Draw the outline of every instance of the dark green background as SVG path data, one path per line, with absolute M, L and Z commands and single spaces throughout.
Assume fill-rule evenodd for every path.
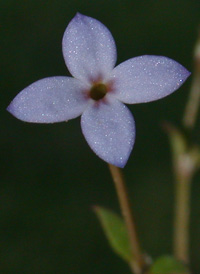
M 102 21 L 112 32 L 118 48 L 118 63 L 135 56 L 146 54 L 164 55 L 176 60 L 192 71 L 192 55 L 200 18 L 200 1 L 182 0 L 155 1 L 123 0 L 119 1 L 81 0 L 51 0 L 42 1 L 36 0 L 0 0 L 0 29 L 1 41 L 0 60 L 1 64 L 0 121 L 1 125 L 0 148 L 0 273 L 67 273 L 74 274 L 129 273 L 129 269 L 110 249 L 92 209 L 92 205 L 101 205 L 119 211 L 113 185 L 106 163 L 97 158 L 88 146 L 82 135 L 78 119 L 69 122 L 50 125 L 32 124 L 24 123 L 11 116 L 5 109 L 10 102 L 19 91 L 36 80 L 49 76 L 60 75 L 69 75 L 62 56 L 61 45 L 62 36 L 66 27 L 77 11 Z M 144 250 L 154 258 L 163 254 L 170 254 L 172 250 L 173 188 L 173 179 L 170 153 L 167 136 L 162 129 L 162 121 L 170 121 L 176 125 L 180 125 L 192 78 L 191 77 L 181 89 L 165 99 L 151 103 L 129 106 L 136 120 L 137 132 L 136 144 L 127 165 L 124 170 L 137 221 L 140 237 Z M 198 173 L 192 186 L 191 257 L 193 270 L 199 274 L 200 227 L 200 192 L 199 175 Z M 194 137 L 197 142 L 200 131 L 200 123 L 198 123 Z

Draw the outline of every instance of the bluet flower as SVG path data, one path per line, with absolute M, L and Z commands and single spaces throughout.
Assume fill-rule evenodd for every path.
M 167 57 L 147 55 L 132 58 L 122 63 L 115 67 L 117 57 L 116 46 L 113 38 L 109 30 L 100 22 L 93 18 L 82 15 L 78 13 L 71 21 L 65 31 L 62 44 L 63 46 L 63 54 L 66 65 L 73 77 L 58 76 L 45 78 L 35 82 L 20 92 L 14 99 L 8 107 L 8 111 L 17 118 L 23 121 L 37 123 L 52 123 L 66 121 L 77 117 L 81 115 L 81 128 L 87 142 L 94 152 L 103 160 L 119 167 L 124 167 L 129 157 L 133 147 L 135 139 L 135 124 L 134 119 L 130 111 L 124 104 L 132 104 L 148 102 L 160 99 L 170 94 L 180 87 L 190 74 L 184 67 L 175 61 Z

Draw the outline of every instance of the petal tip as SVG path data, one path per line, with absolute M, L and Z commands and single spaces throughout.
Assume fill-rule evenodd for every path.
M 183 83 L 184 85 L 184 82 L 188 79 L 191 74 L 191 72 L 186 69 L 186 68 L 182 66 L 182 70 L 180 72 L 180 77 L 179 79 L 180 83 L 180 87 Z
M 84 18 L 88 16 L 82 14 L 78 12 L 77 12 L 72 20 L 73 22 L 73 20 L 80 21 L 84 19 Z
M 77 12 L 75 16 L 76 17 L 78 18 L 79 17 L 85 16 L 79 12 Z
M 8 112 L 14 116 L 14 113 L 13 106 L 12 102 L 11 102 L 6 109 Z
M 191 74 L 191 72 L 186 69 L 185 76 L 185 81 Z
M 25 118 L 26 117 L 23 117 L 20 113 L 20 111 L 18 107 L 15 103 L 15 98 L 9 105 L 6 109 L 12 116 L 24 122 L 27 122 Z
M 15 100 L 13 100 L 8 106 L 6 109 L 11 115 L 20 120 L 25 121 L 20 117 L 19 112 L 19 111 L 15 103 Z
M 6 109 L 8 112 L 12 112 L 10 110 L 10 103 Z

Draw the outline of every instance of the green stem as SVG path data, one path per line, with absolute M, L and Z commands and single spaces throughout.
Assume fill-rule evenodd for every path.
M 175 201 L 175 208 L 174 231 L 174 254 L 176 258 L 182 261 L 187 264 L 189 263 L 189 227 L 190 209 L 191 183 L 199 161 L 198 156 L 198 152 L 196 153 L 191 149 L 185 148 L 185 152 L 178 153 L 176 148 L 174 148 L 174 169 L 176 178 Z M 194 74 L 189 97 L 183 117 L 183 126 L 187 129 L 189 129 L 191 134 L 194 128 L 197 117 L 200 101 L 200 30 L 199 28 L 198 38 L 194 52 Z
M 176 196 L 175 205 L 175 209 L 174 230 L 174 254 L 177 259 L 185 263 L 185 264 L 189 264 L 189 228 L 190 206 L 190 201 L 191 177 L 188 173 L 188 175 L 179 174 L 177 177 L 175 188 L 175 198 Z
M 132 255 L 132 260 L 130 264 L 131 269 L 133 273 L 138 274 L 142 274 L 143 270 L 145 267 L 145 263 L 143 255 L 141 251 L 140 245 L 139 242 L 134 219 L 132 214 L 129 200 L 124 180 L 121 169 L 117 167 L 110 164 L 109 163 L 109 167 L 116 189 L 116 190 L 118 197 L 121 210 L 127 229 L 129 237 Z
M 199 28 L 198 39 L 195 47 L 194 54 L 194 74 L 191 87 L 189 98 L 187 103 L 186 106 L 185 112 L 183 118 L 183 126 L 189 129 L 193 129 L 196 121 L 199 107 L 200 101 L 200 30 Z

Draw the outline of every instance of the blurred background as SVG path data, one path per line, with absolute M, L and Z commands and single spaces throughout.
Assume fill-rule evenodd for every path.
M 129 273 L 128 267 L 111 250 L 92 209 L 93 205 L 101 205 L 119 212 L 115 191 L 106 163 L 96 157 L 87 144 L 81 133 L 79 118 L 66 123 L 48 125 L 24 123 L 11 116 L 6 110 L 9 103 L 24 87 L 41 78 L 57 75 L 69 75 L 62 56 L 61 41 L 65 29 L 77 11 L 100 20 L 110 29 L 116 41 L 118 52 L 118 64 L 132 57 L 147 54 L 164 55 L 176 60 L 193 72 L 193 50 L 200 21 L 200 1 L 182 0 L 155 1 L 127 0 L 83 0 L 48 0 L 44 1 L 38 0 L 0 0 L 1 65 L 0 120 L 1 125 L 0 146 L 0 273 L 70 273 L 74 274 Z M 171 157 L 167 135 L 162 128 L 163 122 L 167 121 L 180 126 L 192 78 L 187 81 L 177 92 L 162 100 L 147 104 L 132 105 L 130 108 L 135 118 L 137 131 L 136 144 L 127 165 L 124 170 L 142 244 L 144 250 L 154 258 L 164 254 L 172 254 L 173 180 Z M 191 220 L 191 255 L 192 267 L 195 273 L 200 273 L 199 256 L 200 238 L 200 186 L 199 182 L 200 174 L 197 174 L 192 187 Z M 195 128 L 194 140 L 200 144 L 200 121 Z

